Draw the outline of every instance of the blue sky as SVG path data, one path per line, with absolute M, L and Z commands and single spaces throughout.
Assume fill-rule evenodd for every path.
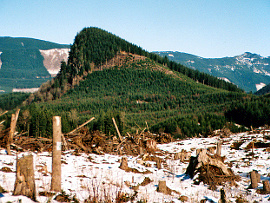
M 270 56 L 270 0 L 152 0 L 139 0 L 135 1 L 127 0 L 31 0 L 0 0 L 0 36 L 25 37 L 30 37 L 65 44 L 72 44 L 76 34 L 85 27 L 95 26 L 106 30 L 149 51 L 177 51 L 184 52 L 210 58 L 239 55 L 247 51 L 265 56 Z

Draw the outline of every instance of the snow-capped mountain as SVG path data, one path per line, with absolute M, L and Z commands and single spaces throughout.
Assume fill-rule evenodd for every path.
M 232 57 L 214 58 L 204 58 L 197 56 L 185 53 L 179 52 L 166 51 L 162 52 L 154 52 L 162 56 L 167 56 L 171 60 L 178 62 L 186 66 L 212 75 L 233 83 L 237 85 L 241 88 L 248 92 L 252 91 L 253 92 L 257 91 L 266 85 L 270 83 L 270 57 L 264 57 L 257 54 L 253 54 L 249 52 L 245 52 L 244 54 Z

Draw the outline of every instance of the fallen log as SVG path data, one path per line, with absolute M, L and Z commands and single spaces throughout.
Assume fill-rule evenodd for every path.
M 113 117 L 112 120 L 113 122 L 119 137 L 121 142 L 123 141 L 123 139 L 121 135 L 115 120 Z
M 92 117 L 92 118 L 81 125 L 75 129 L 68 133 L 67 134 L 67 135 L 72 134 L 81 128 L 89 123 L 95 119 L 95 117 Z
M 7 111 L 3 112 L 1 115 L 0 113 L 0 117 L 9 112 Z

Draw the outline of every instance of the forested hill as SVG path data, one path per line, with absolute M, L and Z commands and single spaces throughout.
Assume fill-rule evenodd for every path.
M 63 63 L 60 71 L 56 78 L 50 84 L 46 84 L 36 95 L 36 99 L 45 100 L 47 99 L 47 92 L 50 92 L 49 99 L 54 98 L 52 99 L 58 98 L 64 93 L 75 85 L 77 85 L 81 79 L 93 71 L 102 69 L 105 65 L 107 68 L 109 61 L 112 67 L 116 64 L 110 60 L 112 60 L 122 52 L 133 54 L 146 57 L 158 63 L 166 66 L 172 70 L 179 72 L 187 76 L 196 81 L 204 84 L 210 86 L 236 92 L 242 92 L 242 90 L 231 84 L 212 76 L 186 67 L 172 61 L 169 61 L 167 57 L 161 57 L 153 53 L 150 53 L 138 46 L 128 42 L 113 34 L 101 29 L 93 27 L 85 28 L 75 37 L 74 43 L 71 47 L 68 63 L 67 64 Z
M 62 49 L 66 49 L 70 47 L 69 45 L 63 45 L 59 44 L 36 39 L 28 38 L 22 38 L 4 37 L 0 37 L 0 92 L 11 92 L 15 88 L 37 88 L 43 83 L 51 79 L 51 75 L 48 71 L 44 65 L 44 57 L 41 52 L 41 50 Z
M 26 49 L 40 49 L 45 50 L 57 48 L 67 48 L 71 47 L 68 45 L 64 45 L 46 41 L 37 39 L 22 37 L 0 37 L 0 51 L 7 50 L 16 50 L 21 49 L 19 50 Z
M 62 63 L 60 72 L 53 80 L 44 84 L 37 93 L 31 94 L 21 111 L 24 116 L 19 118 L 18 125 L 21 131 L 28 131 L 30 136 L 49 136 L 52 128 L 51 119 L 54 114 L 62 117 L 63 131 L 67 132 L 94 116 L 96 120 L 88 125 L 89 130 L 99 130 L 108 135 L 116 134 L 111 117 L 115 118 L 121 133 L 140 131 L 147 125 L 152 132 L 165 132 L 172 133 L 177 137 L 185 136 L 206 135 L 217 129 L 223 128 L 227 122 L 223 112 L 236 102 L 242 101 L 251 97 L 233 85 L 209 75 L 187 68 L 175 62 L 169 61 L 167 57 L 161 57 L 155 54 L 147 52 L 138 46 L 128 42 L 106 31 L 96 28 L 84 28 L 75 38 L 74 43 L 71 47 L 68 63 Z
M 178 64 L 172 61 L 169 61 L 167 57 L 161 57 L 155 54 L 147 52 L 141 48 L 118 37 L 104 30 L 97 28 L 90 27 L 92 28 L 85 28 L 76 36 L 75 41 L 71 49 L 68 65 L 66 71 L 73 76 L 78 74 L 83 75 L 85 71 L 87 72 L 93 70 L 93 65 L 98 66 L 102 64 L 116 56 L 120 51 L 124 51 L 128 53 L 136 54 L 144 56 L 149 58 L 159 63 L 167 66 L 171 69 L 182 73 L 195 80 L 210 86 L 221 88 L 231 91 L 242 91 L 234 85 L 218 79 L 210 75 L 196 71 Z

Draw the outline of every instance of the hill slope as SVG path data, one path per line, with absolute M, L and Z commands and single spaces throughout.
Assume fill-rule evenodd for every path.
M 55 57 L 59 59 L 57 63 L 52 62 L 56 67 L 58 63 L 59 68 L 60 70 L 60 62 L 62 58 L 66 60 L 68 56 L 66 52 L 69 50 L 69 45 L 62 45 L 50 42 L 29 38 L 20 38 L 4 37 L 0 37 L 0 90 L 3 92 L 11 92 L 15 88 L 30 88 L 39 87 L 43 83 L 51 79 L 52 75 L 47 65 L 44 61 L 46 59 L 51 61 L 47 56 L 49 50 L 61 50 L 64 52 L 60 57 L 59 53 L 58 56 L 54 54 Z
M 235 84 L 239 87 L 243 89 L 247 92 L 256 92 L 265 85 L 270 84 L 270 57 L 263 57 L 259 55 L 247 52 L 242 55 L 237 56 L 233 57 L 215 58 L 212 59 L 208 58 L 204 58 L 197 56 L 189 54 L 178 52 L 167 51 L 165 52 L 153 52 L 163 56 L 167 56 L 171 60 L 178 62 L 188 67 L 204 72 L 231 82 Z
M 97 119 L 88 127 L 92 130 L 101 130 L 108 135 L 116 133 L 111 118 L 115 116 L 121 132 L 128 130 L 134 131 L 142 128 L 147 124 L 154 131 L 162 131 L 174 133 L 178 136 L 193 136 L 200 133 L 206 134 L 215 129 L 223 127 L 226 123 L 223 111 L 235 100 L 239 101 L 247 97 L 235 86 L 213 77 L 190 69 L 169 60 L 147 52 L 139 47 L 103 30 L 96 28 L 84 28 L 76 37 L 71 49 L 68 64 L 62 63 L 61 70 L 55 79 L 43 85 L 39 91 L 28 98 L 26 109 L 31 116 L 30 134 L 37 136 L 47 136 L 51 129 L 51 116 L 56 115 L 62 115 L 63 131 L 67 132 L 94 115 Z M 225 89 L 219 89 L 215 87 L 222 87 Z

